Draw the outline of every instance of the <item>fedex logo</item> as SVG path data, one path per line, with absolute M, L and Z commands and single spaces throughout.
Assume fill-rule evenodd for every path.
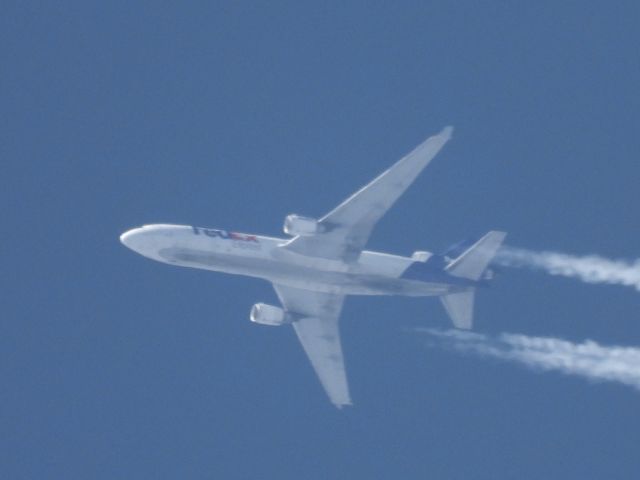
M 225 230 L 213 229 L 207 229 L 194 226 L 192 228 L 195 235 L 203 234 L 210 237 L 215 238 L 227 239 L 239 241 L 252 242 L 258 243 L 258 238 L 254 235 L 247 235 L 239 233 L 233 232 L 229 232 Z

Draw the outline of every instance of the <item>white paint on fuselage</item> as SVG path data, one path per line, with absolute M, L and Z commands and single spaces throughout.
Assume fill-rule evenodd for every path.
M 442 283 L 431 283 L 399 278 L 402 274 L 415 260 L 413 258 L 363 250 L 356 264 L 301 255 L 281 248 L 289 240 L 285 239 L 187 226 L 158 224 L 145 226 L 127 231 L 120 237 L 122 244 L 144 256 L 168 264 L 261 278 L 275 283 L 297 288 L 347 295 L 394 295 L 419 296 L 442 295 L 456 290 L 455 286 Z

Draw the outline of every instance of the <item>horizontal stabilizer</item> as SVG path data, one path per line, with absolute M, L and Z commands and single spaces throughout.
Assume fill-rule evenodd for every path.
M 500 247 L 506 235 L 506 232 L 494 231 L 490 231 L 473 245 L 446 266 L 446 271 L 450 274 L 457 277 L 476 281 L 479 280 Z
M 444 307 L 456 328 L 463 329 L 469 329 L 472 327 L 473 319 L 473 308 L 474 304 L 475 288 L 470 288 L 470 289 L 462 292 L 454 293 L 442 296 L 440 298 Z

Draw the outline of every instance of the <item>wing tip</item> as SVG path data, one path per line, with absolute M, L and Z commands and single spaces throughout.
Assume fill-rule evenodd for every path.
M 438 134 L 440 136 L 447 141 L 451 139 L 453 134 L 454 128 L 453 126 L 449 125 L 450 126 L 445 126 L 442 131 Z
M 342 411 L 344 407 L 352 407 L 353 405 L 353 404 L 350 399 L 348 402 L 333 403 L 334 405 L 337 409 Z

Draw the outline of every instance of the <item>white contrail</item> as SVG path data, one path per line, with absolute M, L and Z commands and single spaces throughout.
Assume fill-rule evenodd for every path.
M 503 247 L 495 258 L 494 263 L 504 266 L 513 267 L 525 267 L 542 270 L 552 275 L 558 275 L 578 279 L 587 283 L 602 283 L 615 284 L 633 287 L 640 292 L 640 259 L 633 261 L 613 260 L 594 255 L 584 256 L 575 256 L 562 253 L 545 251 L 538 252 L 510 247 Z
M 488 335 L 456 330 L 440 330 L 423 328 L 413 330 L 441 340 L 438 344 L 462 352 L 517 362 L 532 368 L 547 371 L 555 370 L 567 374 L 581 376 L 594 381 L 611 381 L 621 383 L 640 390 L 640 347 L 604 346 L 589 340 L 582 343 L 575 343 L 557 338 L 533 337 L 524 335 L 503 333 L 494 337 Z

